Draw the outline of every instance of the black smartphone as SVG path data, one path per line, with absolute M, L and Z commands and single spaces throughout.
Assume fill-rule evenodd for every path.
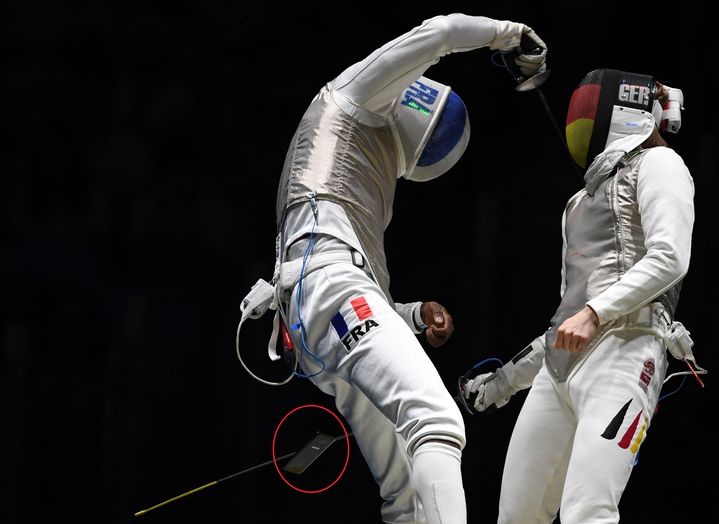
M 318 433 L 283 466 L 283 470 L 296 474 L 300 474 L 306 470 L 337 438 L 322 433 Z

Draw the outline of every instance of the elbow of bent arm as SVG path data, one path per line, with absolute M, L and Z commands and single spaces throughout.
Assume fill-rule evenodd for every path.
M 425 42 L 433 42 L 430 46 L 435 48 L 436 55 L 443 56 L 452 52 L 468 50 L 489 45 L 496 33 L 495 22 L 489 18 L 465 15 L 460 13 L 454 13 L 447 15 L 441 15 L 428 20 L 424 23 L 422 38 Z
M 434 49 L 433 55 L 443 56 L 452 50 L 452 37 L 454 33 L 453 24 L 448 15 L 441 15 L 428 20 L 422 29 L 422 33 L 421 37 L 424 41 L 426 45 L 430 44 L 427 49 Z
M 660 242 L 651 246 L 647 253 L 646 257 L 654 260 L 659 273 L 667 275 L 668 279 L 672 281 L 677 281 L 684 277 L 688 272 L 691 255 L 691 244 L 682 242 L 678 243 Z
M 688 272 L 689 266 L 689 261 L 690 257 L 686 254 L 678 252 L 674 252 L 666 255 L 663 259 L 664 272 L 666 276 L 665 279 L 673 284 L 683 279 Z
M 690 260 L 690 248 L 684 249 L 676 249 L 669 253 L 669 268 L 677 280 L 684 278 L 688 272 Z
M 689 256 L 686 256 L 681 260 L 679 265 L 678 266 L 679 278 L 684 278 L 688 272 L 689 266 Z

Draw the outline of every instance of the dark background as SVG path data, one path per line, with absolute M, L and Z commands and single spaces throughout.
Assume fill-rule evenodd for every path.
M 436 14 L 462 12 L 527 23 L 548 43 L 551 74 L 543 93 L 562 130 L 572 88 L 592 68 L 607 67 L 652 74 L 685 92 L 682 133 L 668 138 L 694 176 L 696 213 L 692 261 L 676 316 L 691 330 L 699 365 L 715 371 L 716 224 L 717 113 L 713 24 L 698 3 L 647 4 L 611 2 L 565 6 L 535 2 L 491 3 L 247 3 L 219 1 L 58 3 L 8 0 L 0 18 L 1 63 L 0 80 L 2 204 L 0 367 L 1 430 L 0 523 L 27 524 L 67 519 L 83 523 L 378 522 L 378 490 L 351 438 L 348 468 L 336 484 L 322 493 L 306 494 L 286 486 L 271 463 L 274 430 L 291 410 L 311 403 L 327 409 L 298 409 L 278 431 L 277 455 L 296 451 L 316 430 L 341 435 L 332 400 L 301 378 L 281 387 L 263 386 L 241 368 L 234 347 L 240 302 L 258 278 L 270 279 L 274 265 L 275 191 L 287 144 L 308 102 L 325 82 L 387 41 Z M 393 295 L 397 301 L 438 300 L 452 312 L 457 332 L 444 348 L 427 351 L 453 393 L 457 376 L 484 357 L 508 359 L 543 331 L 559 300 L 560 218 L 565 201 L 581 186 L 536 93 L 515 93 L 510 75 L 490 62 L 490 50 L 445 56 L 427 75 L 453 86 L 468 106 L 472 128 L 470 147 L 451 173 L 426 185 L 399 181 L 393 221 L 386 234 Z M 623 522 L 716 522 L 715 383 L 710 373 L 703 389 L 692 379 L 661 405 L 621 503 Z M 524 392 L 495 414 L 465 418 L 468 438 L 463 467 L 470 522 L 495 521 L 503 456 Z M 240 351 L 255 373 L 276 381 L 288 371 L 265 356 L 271 320 L 270 315 L 244 324 Z M 290 480 L 306 491 L 318 490 L 335 479 L 345 460 L 343 445 L 335 444 L 313 469 Z M 134 513 L 209 482 L 263 463 L 260 467 L 135 519 Z

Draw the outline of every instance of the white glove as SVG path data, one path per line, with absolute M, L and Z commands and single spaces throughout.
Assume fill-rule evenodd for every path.
M 473 403 L 472 407 L 478 412 L 482 412 L 492 407 L 500 408 L 507 404 L 513 395 L 519 391 L 530 387 L 543 362 L 545 353 L 544 334 L 534 340 L 508 362 L 491 373 L 482 374 L 463 382 L 464 378 L 467 374 L 460 378 L 460 392 L 463 398 Z
M 530 27 L 526 26 L 521 36 L 519 54 L 515 61 L 522 74 L 529 77 L 546 70 L 546 64 L 547 46 Z
M 497 32 L 489 46 L 491 50 L 508 51 L 517 50 L 518 55 L 514 60 L 522 74 L 528 77 L 546 70 L 546 64 L 547 46 L 530 27 L 523 24 L 505 20 L 495 20 Z
M 493 405 L 497 408 L 503 407 L 518 390 L 510 386 L 504 373 L 500 367 L 495 372 L 491 373 L 482 374 L 466 382 L 463 387 L 463 391 L 465 399 L 469 400 L 472 395 L 476 394 L 473 406 L 475 410 L 482 412 Z

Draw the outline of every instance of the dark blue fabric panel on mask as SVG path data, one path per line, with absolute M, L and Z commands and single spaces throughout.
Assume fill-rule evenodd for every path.
M 461 98 L 453 91 L 451 91 L 444 108 L 434 129 L 426 144 L 418 161 L 416 166 L 429 166 L 441 160 L 455 148 L 458 144 L 466 126 L 467 115 L 465 105 Z

